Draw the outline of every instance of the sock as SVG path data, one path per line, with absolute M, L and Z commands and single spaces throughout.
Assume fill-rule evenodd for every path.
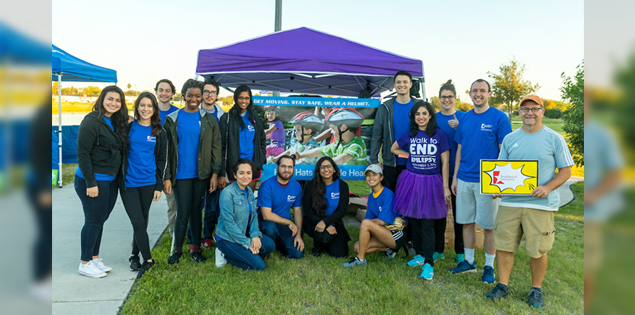
M 493 265 L 495 258 L 495 253 L 494 255 L 490 255 L 486 253 L 485 255 L 486 257 L 486 261 L 485 266 L 488 266 L 493 267 Z
M 474 249 L 465 248 L 465 259 L 468 263 L 473 264 L 474 264 Z
M 182 253 L 182 247 L 176 247 L 175 245 L 174 250 L 180 253 Z
M 200 250 L 200 246 L 192 245 L 190 245 L 190 250 L 193 252 L 198 252 Z

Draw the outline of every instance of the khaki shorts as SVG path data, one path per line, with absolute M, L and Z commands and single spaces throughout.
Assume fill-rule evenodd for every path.
M 500 250 L 508 252 L 516 252 L 523 234 L 525 235 L 525 250 L 526 254 L 533 258 L 540 258 L 551 249 L 554 241 L 555 232 L 554 223 L 554 212 L 550 211 L 528 208 L 500 206 L 496 219 L 494 230 L 494 246 L 496 250 Z
M 459 179 L 458 182 L 456 204 L 456 222 L 460 224 L 468 224 L 475 223 L 485 229 L 492 230 L 494 227 L 494 223 L 500 202 L 500 198 L 493 199 L 490 195 L 484 195 L 480 194 L 480 184 L 477 182 L 475 183 L 463 181 Z

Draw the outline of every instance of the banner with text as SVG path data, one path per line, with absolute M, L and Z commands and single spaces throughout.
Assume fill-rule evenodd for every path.
M 516 195 L 531 195 L 531 193 L 538 185 L 538 160 L 481 160 L 481 173 L 480 171 L 481 194 L 495 194 Z

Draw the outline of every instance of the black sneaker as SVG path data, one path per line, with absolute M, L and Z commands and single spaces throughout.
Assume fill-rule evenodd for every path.
M 133 271 L 139 271 L 142 266 L 140 262 L 139 256 L 133 256 L 135 255 L 131 256 L 130 256 L 129 260 L 130 264 L 130 270 Z
M 146 272 L 155 264 L 154 261 L 150 262 L 149 261 L 145 261 L 141 267 L 137 275 L 137 279 L 140 279 L 143 275 Z
M 537 308 L 541 308 L 544 304 L 544 300 L 543 299 L 541 289 L 532 287 L 528 295 L 529 295 L 529 299 L 528 304 Z
M 508 296 L 508 286 L 498 283 L 486 296 L 488 300 L 499 300 Z
M 176 264 L 174 263 L 179 263 L 180 261 L 181 256 L 183 255 L 182 252 L 174 251 L 170 256 L 168 260 L 168 264 L 171 265 Z
M 202 251 L 199 250 L 191 254 L 191 259 L 198 263 L 205 262 L 207 259 L 202 255 Z

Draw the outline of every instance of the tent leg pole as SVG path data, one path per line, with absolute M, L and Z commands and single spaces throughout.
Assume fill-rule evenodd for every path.
M 422 93 L 422 97 L 424 101 L 428 101 L 427 100 L 425 89 L 424 83 L 423 79 L 421 80 L 420 81 L 421 89 Z
M 58 99 L 59 103 L 58 110 L 59 115 L 58 126 L 58 149 L 59 153 L 58 160 L 58 187 L 63 187 L 62 176 L 62 108 L 61 87 L 62 77 L 61 72 L 58 76 Z

